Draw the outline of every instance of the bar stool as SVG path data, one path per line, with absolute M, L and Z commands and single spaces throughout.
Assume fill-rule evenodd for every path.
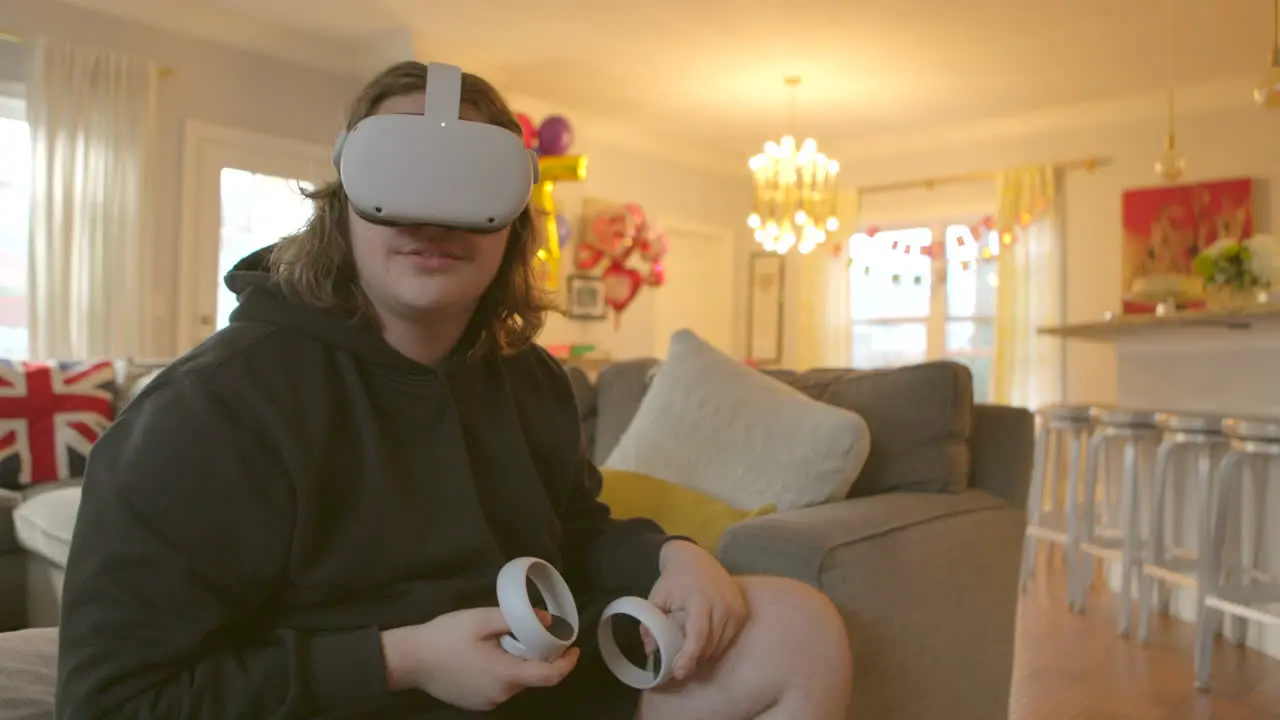
M 1034 570 L 1038 541 L 1046 541 L 1063 547 L 1069 578 L 1075 564 L 1075 544 L 1069 540 L 1075 536 L 1078 483 L 1087 435 L 1092 426 L 1089 405 L 1053 405 L 1036 410 L 1036 433 L 1032 477 L 1027 506 L 1028 517 L 1020 577 L 1020 588 L 1024 590 Z M 1065 449 L 1067 453 L 1066 473 L 1064 477 L 1060 453 Z
M 1118 592 L 1117 631 L 1126 636 L 1129 631 L 1132 601 L 1142 553 L 1141 496 L 1143 481 L 1139 465 L 1140 453 L 1155 446 L 1160 436 L 1154 412 L 1137 410 L 1096 408 L 1092 412 L 1095 429 L 1087 447 L 1087 459 L 1078 543 L 1080 559 L 1076 573 L 1070 579 L 1074 587 L 1072 609 L 1083 613 L 1087 593 L 1092 581 L 1095 568 L 1093 563 L 1086 562 L 1087 557 L 1120 562 L 1120 587 Z M 1096 503 L 1101 479 L 1099 463 L 1113 445 L 1118 445 L 1123 452 L 1123 469 L 1119 479 L 1120 505 L 1113 533 L 1098 529 Z
M 1208 547 L 1207 539 L 1211 520 L 1214 454 L 1227 442 L 1221 432 L 1222 416 L 1213 414 L 1164 412 L 1156 415 L 1156 424 L 1162 434 L 1155 461 L 1152 498 L 1148 520 L 1144 558 L 1141 566 L 1138 592 L 1139 638 L 1144 644 L 1148 641 L 1153 591 L 1172 585 L 1195 588 L 1200 587 L 1198 554 Z M 1194 460 L 1194 518 L 1190 529 L 1194 540 L 1194 551 L 1178 544 L 1182 524 L 1187 520 L 1177 487 L 1171 487 L 1182 466 L 1178 459 Z M 1161 606 L 1167 613 L 1167 593 L 1162 593 Z
M 1210 542 L 1201 555 L 1201 576 L 1195 657 L 1196 686 L 1203 690 L 1209 686 L 1218 616 L 1271 625 L 1280 624 L 1280 611 L 1259 606 L 1280 602 L 1280 588 L 1272 578 L 1258 571 L 1262 564 L 1261 552 L 1264 547 L 1267 489 L 1271 481 L 1271 471 L 1280 457 L 1280 419 L 1228 418 L 1221 425 L 1229 444 L 1227 453 L 1219 465 L 1215 483 Z M 1236 489 L 1241 491 L 1240 514 L 1241 536 L 1237 568 L 1229 562 L 1228 533 Z

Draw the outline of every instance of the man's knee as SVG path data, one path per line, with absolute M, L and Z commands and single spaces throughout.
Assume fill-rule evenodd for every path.
M 804 645 L 813 651 L 809 656 L 826 648 L 830 653 L 849 654 L 847 627 L 837 607 L 824 593 L 808 584 L 788 578 L 763 576 L 740 577 L 739 579 L 748 602 L 751 623 L 759 625 L 755 630 L 763 634 L 778 636 L 777 640 L 788 645 Z

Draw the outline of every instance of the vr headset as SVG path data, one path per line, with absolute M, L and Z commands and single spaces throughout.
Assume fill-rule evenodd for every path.
M 367 117 L 337 138 L 332 158 L 349 201 L 359 217 L 381 225 L 440 225 L 476 232 L 492 232 L 508 226 L 529 203 L 533 186 L 539 181 L 537 154 L 525 148 L 521 137 L 503 127 L 460 119 L 462 69 L 446 64 L 428 63 L 424 114 L 386 114 Z

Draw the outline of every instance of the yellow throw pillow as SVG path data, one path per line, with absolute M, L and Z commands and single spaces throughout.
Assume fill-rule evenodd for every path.
M 602 468 L 603 488 L 600 499 L 611 508 L 612 516 L 620 519 L 635 518 L 648 518 L 658 523 L 667 533 L 691 538 L 704 548 L 715 554 L 720 536 L 733 524 L 751 518 L 772 513 L 777 509 L 772 503 L 752 510 L 741 510 L 694 489 L 643 474 L 624 470 Z

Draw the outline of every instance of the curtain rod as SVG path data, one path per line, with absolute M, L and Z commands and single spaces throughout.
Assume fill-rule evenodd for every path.
M 25 42 L 22 35 L 0 30 L 0 43 L 12 43 L 16 44 Z M 174 70 L 170 67 L 166 66 L 161 66 L 158 71 L 159 78 L 166 78 L 174 75 Z
M 1000 171 L 988 171 L 974 172 L 865 186 L 857 188 L 858 193 L 862 195 L 917 189 L 931 190 L 941 185 L 983 181 L 996 179 Z M 1050 164 L 1055 168 L 1066 171 L 1073 170 L 1084 170 L 1089 173 L 1100 167 L 1109 165 L 1111 161 L 1110 157 L 1097 156 L 1059 162 Z

